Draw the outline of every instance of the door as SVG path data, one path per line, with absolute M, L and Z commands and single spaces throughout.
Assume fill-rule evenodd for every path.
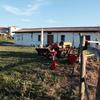
M 90 35 L 86 35 L 85 38 L 87 41 L 90 41 Z M 90 45 L 90 43 L 87 44 Z
M 90 42 L 90 35 L 86 35 L 85 37 L 87 41 L 88 39 Z
M 48 45 L 51 45 L 53 42 L 53 35 L 48 35 L 47 37 L 47 41 Z

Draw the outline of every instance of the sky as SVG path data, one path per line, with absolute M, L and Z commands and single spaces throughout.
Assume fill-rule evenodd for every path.
M 0 26 L 9 26 L 26 27 L 68 27 L 85 26 L 100 26 L 100 0 L 0 0 Z

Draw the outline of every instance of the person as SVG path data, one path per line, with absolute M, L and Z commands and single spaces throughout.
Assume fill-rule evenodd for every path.
M 99 43 L 96 43 L 95 47 L 98 49 L 99 45 Z M 95 41 L 98 41 L 97 37 Z
M 51 49 L 54 49 L 56 51 L 60 50 L 59 49 L 58 45 L 56 44 L 58 43 L 55 43 L 53 44 Z
M 86 39 L 85 43 L 85 47 L 84 45 L 83 50 L 87 50 L 88 48 L 88 41 Z
M 62 39 L 61 42 L 59 44 L 63 49 L 64 42 Z

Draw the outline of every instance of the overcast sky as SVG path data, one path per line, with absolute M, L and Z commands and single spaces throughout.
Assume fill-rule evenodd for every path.
M 77 26 L 100 26 L 100 0 L 0 0 L 0 26 L 11 26 L 26 27 L 58 27 Z

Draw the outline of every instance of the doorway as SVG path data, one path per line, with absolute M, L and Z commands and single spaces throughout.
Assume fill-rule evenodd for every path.
M 90 41 L 91 37 L 90 39 L 90 35 L 86 35 L 85 38 L 87 41 Z M 90 43 L 87 44 L 90 46 Z
M 50 45 L 52 44 L 54 39 L 53 35 L 48 35 L 47 38 L 47 44 Z

